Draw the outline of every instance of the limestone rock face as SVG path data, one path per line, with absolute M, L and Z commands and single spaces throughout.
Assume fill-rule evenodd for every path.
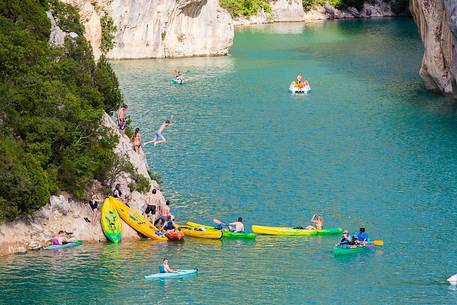
M 233 42 L 234 30 L 233 22 L 228 12 L 220 7 L 218 0 L 103 0 L 99 1 L 81 0 L 64 0 L 64 2 L 77 6 L 86 29 L 85 37 L 91 42 L 96 58 L 100 55 L 99 47 L 102 35 L 100 17 L 106 14 L 113 18 L 117 31 L 115 35 L 115 47 L 106 56 L 113 59 L 130 58 L 155 58 L 212 55 L 226 55 Z
M 51 30 L 49 42 L 51 44 L 61 46 L 64 44 L 65 40 L 66 37 L 69 36 L 74 39 L 75 38 L 79 35 L 73 32 L 68 33 L 64 31 L 58 26 L 56 21 L 54 17 L 50 11 L 49 11 L 45 13 L 47 14 L 47 16 L 51 22 Z
M 302 2 L 301 0 L 278 0 L 274 1 L 271 1 L 270 4 L 272 10 L 271 14 L 267 13 L 262 9 L 255 15 L 249 18 L 241 17 L 235 17 L 234 22 L 236 26 L 243 26 L 255 24 L 259 24 L 277 22 L 283 22 L 304 21 L 304 12 Z
M 418 28 L 422 40 L 424 44 L 424 54 L 420 71 L 420 75 L 424 81 L 425 87 L 432 91 L 445 94 L 451 94 L 457 99 L 457 87 L 456 83 L 457 67 L 457 50 L 455 46 L 457 35 L 457 2 L 452 0 L 411 0 L 410 5 L 410 9 Z
M 296 21 L 304 21 L 304 14 L 303 5 L 301 0 L 278 0 L 271 2 L 273 22 Z

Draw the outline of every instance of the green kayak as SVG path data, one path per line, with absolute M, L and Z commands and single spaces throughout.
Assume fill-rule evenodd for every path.
M 338 256 L 343 255 L 358 253 L 360 253 L 368 250 L 371 248 L 370 245 L 364 246 L 359 246 L 351 248 L 352 247 L 341 247 L 337 245 L 334 248 L 334 255 Z
M 242 232 L 238 232 L 222 231 L 223 233 L 223 238 L 234 239 L 254 239 L 256 238 L 256 234 L 252 233 Z
M 238 232 L 222 231 L 223 233 L 222 238 L 231 239 L 254 239 L 256 238 L 256 234 L 252 233 L 242 232 Z M 218 230 L 212 226 L 209 226 L 192 222 L 187 222 L 186 225 L 190 227 L 196 228 L 199 227 L 204 228 L 208 230 Z

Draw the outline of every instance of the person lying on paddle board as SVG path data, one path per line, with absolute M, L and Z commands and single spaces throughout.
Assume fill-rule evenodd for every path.
M 308 230 L 322 230 L 324 226 L 324 219 L 322 216 L 318 215 L 313 215 L 311 222 L 315 225 L 310 225 L 305 228 Z
M 179 271 L 179 269 L 172 269 L 169 265 L 169 260 L 166 258 L 164 258 L 161 266 L 159 267 L 160 273 L 175 273 Z

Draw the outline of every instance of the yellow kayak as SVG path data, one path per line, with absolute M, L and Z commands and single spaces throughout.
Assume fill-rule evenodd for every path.
M 255 233 L 259 234 L 272 235 L 284 235 L 305 236 L 310 236 L 317 235 L 318 231 L 317 230 L 295 229 L 288 227 L 281 227 L 261 226 L 253 225 L 251 230 Z
M 144 217 L 133 210 L 120 201 L 112 197 L 110 197 L 111 202 L 116 208 L 122 220 L 135 230 L 145 236 L 153 239 L 165 241 L 167 240 L 163 233 L 158 230 L 151 222 Z
M 220 239 L 222 236 L 222 231 L 214 230 L 209 230 L 201 228 L 195 228 L 189 227 L 181 226 L 180 225 L 179 230 L 184 233 L 185 236 L 195 237 L 195 238 L 216 239 Z
M 107 239 L 114 243 L 118 243 L 121 239 L 122 235 L 122 226 L 120 218 L 118 213 L 115 207 L 112 203 L 111 198 L 106 198 L 101 211 L 101 215 L 100 219 L 103 232 Z

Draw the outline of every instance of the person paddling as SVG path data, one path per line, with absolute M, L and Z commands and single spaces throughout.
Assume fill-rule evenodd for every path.
M 359 233 L 357 235 L 357 243 L 358 243 L 364 246 L 368 243 L 368 235 L 365 231 L 365 228 L 360 228 Z
M 53 246 L 54 245 L 63 245 L 64 243 L 64 231 L 60 230 L 62 231 L 59 231 L 57 235 L 51 240 Z
M 179 269 L 173 269 L 169 266 L 169 262 L 168 258 L 164 258 L 161 266 L 159 267 L 160 273 L 175 273 L 179 271 Z
M 342 247 L 346 247 L 348 246 L 353 245 L 356 243 L 353 241 L 353 237 L 352 240 L 350 236 L 348 230 L 345 230 L 339 242 L 339 246 Z

